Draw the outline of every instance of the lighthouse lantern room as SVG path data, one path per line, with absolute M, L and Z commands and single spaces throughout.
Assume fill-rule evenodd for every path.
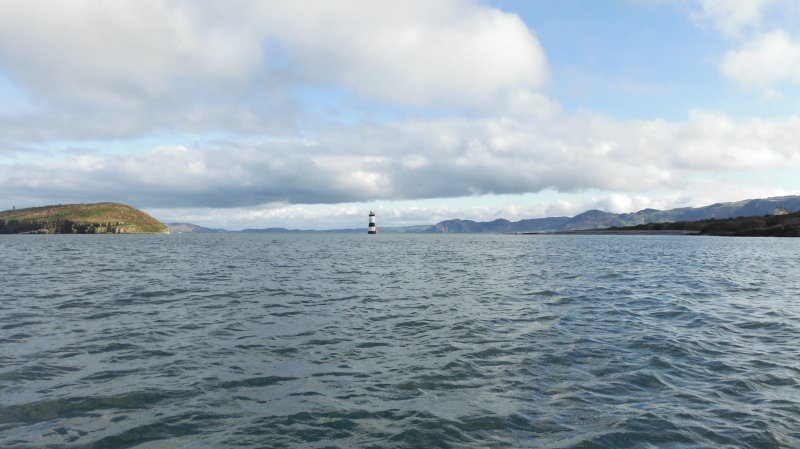
M 373 211 L 370 211 L 369 216 L 369 221 L 368 234 L 377 234 L 378 232 L 376 226 L 375 219 L 375 215 Z

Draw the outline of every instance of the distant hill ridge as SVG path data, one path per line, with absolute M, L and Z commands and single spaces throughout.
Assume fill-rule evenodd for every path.
M 590 210 L 573 217 L 553 217 L 523 220 L 516 222 L 500 219 L 488 222 L 480 222 L 456 219 L 443 221 L 423 231 L 429 233 L 504 233 L 527 232 L 549 232 L 597 229 L 613 227 L 632 226 L 649 223 L 660 223 L 703 220 L 714 218 L 719 219 L 753 216 L 771 215 L 777 207 L 783 207 L 789 212 L 800 212 L 800 196 L 783 196 L 763 199 L 754 199 L 735 202 L 721 203 L 695 208 L 678 208 L 665 211 L 646 209 L 633 213 L 616 214 L 597 210 Z
M 182 233 L 225 233 L 232 232 L 227 230 L 219 228 L 209 228 L 196 225 L 189 223 L 166 223 L 171 233 L 181 234 Z
M 214 229 L 200 226 L 188 223 L 166 223 L 172 233 L 180 234 L 185 233 L 199 234 L 214 233 L 247 233 L 254 234 L 277 233 L 366 233 L 366 228 L 333 229 L 329 230 L 304 230 L 281 228 L 246 229 L 239 231 L 231 231 L 224 229 Z M 382 233 L 420 233 L 429 228 L 429 225 L 416 225 L 418 226 L 396 227 L 388 227 L 380 228 Z
M 712 219 L 723 219 L 750 216 L 772 215 L 776 208 L 783 207 L 789 212 L 800 212 L 800 196 L 784 196 L 762 199 L 753 199 L 717 204 L 695 208 L 687 207 L 668 210 L 645 209 L 634 213 L 615 214 L 598 210 L 589 210 L 573 217 L 551 217 L 522 220 L 515 222 L 500 218 L 489 222 L 455 219 L 443 221 L 433 226 L 377 227 L 381 233 L 503 233 L 548 232 L 600 229 L 615 227 L 632 226 L 649 223 L 663 223 Z M 239 231 L 228 231 L 224 229 L 213 229 L 186 223 L 168 223 L 172 233 L 218 233 L 229 232 L 252 233 L 366 233 L 366 228 L 321 230 L 292 230 L 284 228 L 249 229 Z
M 107 202 L 106 203 L 57 205 L 9 210 L 0 212 L 0 234 L 142 234 L 169 233 L 168 227 L 145 212 L 124 204 Z

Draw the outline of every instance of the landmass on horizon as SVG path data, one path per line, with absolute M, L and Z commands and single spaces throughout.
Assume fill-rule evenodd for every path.
M 601 234 L 618 233 L 623 234 L 640 233 L 644 234 L 673 233 L 692 235 L 703 235 L 741 237 L 800 237 L 800 212 L 790 213 L 777 212 L 772 215 L 739 217 L 724 219 L 714 219 L 665 223 L 650 223 L 625 227 L 613 227 L 600 230 L 588 231 L 572 231 L 568 233 L 594 233 Z
M 555 232 L 602 229 L 614 227 L 634 226 L 649 223 L 666 223 L 754 216 L 772 215 L 776 208 L 782 207 L 788 212 L 800 212 L 800 196 L 782 196 L 759 199 L 751 199 L 734 202 L 718 203 L 698 208 L 684 207 L 664 211 L 653 209 L 645 209 L 637 212 L 617 214 L 596 210 L 590 210 L 572 217 L 553 217 L 526 219 L 514 222 L 504 219 L 499 219 L 488 222 L 478 222 L 470 220 L 454 219 L 443 221 L 435 225 L 422 225 L 402 227 L 381 227 L 381 233 L 518 233 Z M 365 232 L 363 228 L 320 230 L 304 230 L 280 228 L 248 229 L 233 231 L 218 228 L 214 229 L 187 223 L 167 223 L 172 233 L 225 233 L 230 232 L 253 233 L 360 233 Z
M 124 204 L 109 202 L 104 203 L 56 205 L 9 210 L 0 212 L 0 234 L 170 234 L 169 227 L 142 211 Z
M 456 219 L 443 221 L 435 225 L 422 225 L 402 227 L 381 227 L 381 233 L 546 233 L 611 229 L 627 233 L 632 231 L 702 233 L 712 235 L 770 235 L 795 236 L 795 227 L 800 226 L 793 218 L 800 209 L 800 196 L 783 196 L 714 204 L 696 208 L 678 208 L 664 211 L 647 209 L 632 213 L 615 214 L 598 210 L 590 210 L 572 217 L 551 217 L 528 219 L 513 222 L 503 219 L 486 222 Z M 196 233 L 363 233 L 363 228 L 321 230 L 292 230 L 281 228 L 247 229 L 239 231 L 203 227 L 188 223 L 162 223 L 144 212 L 121 203 L 96 203 L 47 206 L 5 211 L 0 212 L 0 234 L 115 234 Z M 722 221 L 739 217 L 760 217 L 759 219 L 734 221 L 722 225 Z M 776 210 L 785 211 L 786 215 L 770 218 Z

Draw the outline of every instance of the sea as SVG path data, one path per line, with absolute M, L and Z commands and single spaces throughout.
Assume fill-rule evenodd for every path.
M 365 234 L 0 235 L 0 448 L 799 448 L 800 434 L 800 239 L 615 235 Z

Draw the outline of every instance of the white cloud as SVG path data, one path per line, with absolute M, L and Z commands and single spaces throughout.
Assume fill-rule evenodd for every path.
M 5 2 L 0 9 L 0 71 L 36 97 L 40 115 L 61 104 L 74 115 L 86 114 L 100 107 L 148 124 L 128 124 L 130 128 L 210 123 L 202 117 L 230 107 L 231 101 L 258 114 L 260 106 L 246 103 L 253 95 L 282 107 L 281 98 L 292 88 L 346 89 L 369 99 L 400 105 L 478 107 L 507 92 L 540 87 L 547 76 L 547 61 L 536 37 L 518 17 L 468 0 L 410 1 L 368 0 L 267 2 L 242 0 L 220 3 L 205 1 L 159 0 L 101 2 L 82 1 L 35 0 L 23 2 Z M 148 116 L 160 108 L 172 115 L 160 114 L 151 123 Z M 226 122 L 220 120 L 216 129 L 225 129 Z
M 118 156 L 79 157 L 60 161 L 0 166 L 0 188 L 8 198 L 46 198 L 58 202 L 97 201 L 111 198 L 145 207 L 244 207 L 267 203 L 324 204 L 384 200 L 409 200 L 489 194 L 515 194 L 552 189 L 563 193 L 593 190 L 635 193 L 660 188 L 682 188 L 698 173 L 738 172 L 800 166 L 800 117 L 783 120 L 737 119 L 715 111 L 694 111 L 686 122 L 672 123 L 663 120 L 620 122 L 587 111 L 574 115 L 560 113 L 548 119 L 513 118 L 417 120 L 344 129 L 319 135 L 316 140 L 290 139 L 255 142 L 228 141 L 218 149 L 159 147 L 147 152 Z M 608 208 L 623 207 L 612 202 Z
M 750 28 L 758 25 L 761 21 L 764 10 L 768 7 L 778 2 L 780 0 L 697 0 L 702 10 L 694 14 L 694 17 L 699 20 L 714 22 L 715 27 L 725 34 L 732 36 L 740 36 L 744 28 Z
M 546 78 L 546 58 L 536 38 L 518 16 L 479 6 L 466 0 L 449 0 L 434 2 L 415 0 L 402 2 L 349 0 L 337 2 L 306 1 L 257 4 L 258 15 L 267 21 L 266 29 L 300 58 L 309 69 L 305 76 L 320 78 L 323 83 L 337 82 L 369 98 L 400 104 L 429 105 L 433 102 L 458 103 L 477 100 L 485 101 L 487 96 L 521 88 L 537 88 Z
M 784 100 L 784 94 L 774 86 L 784 82 L 800 83 L 800 44 L 786 30 L 796 29 L 800 19 L 800 4 L 795 0 L 639 0 L 649 3 L 672 3 L 679 6 L 694 5 L 689 7 L 689 15 L 700 24 L 710 23 L 725 36 L 733 39 L 741 44 L 738 49 L 726 52 L 719 66 L 720 71 L 724 76 L 737 82 L 744 86 L 759 88 L 763 92 L 762 99 L 772 102 Z
M 205 87 L 216 85 L 235 85 L 249 82 L 256 75 L 263 61 L 261 46 L 256 35 L 250 35 L 246 28 L 237 30 L 228 23 L 215 24 L 202 19 L 187 3 L 155 0 L 109 2 L 77 1 L 66 2 L 34 1 L 4 3 L 0 17 L 0 53 L 3 67 L 16 81 L 42 95 L 82 103 L 116 105 L 122 102 L 134 107 L 150 100 L 174 97 L 174 91 L 187 83 Z
M 758 36 L 746 44 L 742 49 L 726 53 L 720 67 L 724 75 L 746 86 L 765 88 L 786 81 L 800 84 L 800 42 L 795 41 L 786 31 L 780 29 Z
M 5 200 L 21 204 L 115 200 L 149 208 L 221 207 L 242 212 L 242 222 L 340 219 L 361 214 L 360 209 L 328 207 L 326 214 L 297 205 L 388 200 L 392 201 L 533 192 L 551 189 L 559 192 L 614 191 L 592 205 L 614 211 L 667 201 L 641 196 L 650 190 L 686 188 L 695 175 L 800 166 L 800 118 L 778 120 L 742 119 L 714 111 L 693 111 L 686 121 L 618 121 L 585 109 L 571 114 L 539 91 L 548 77 L 547 59 L 534 33 L 518 17 L 470 0 L 412 1 L 366 0 L 269 2 L 240 0 L 223 4 L 209 1 L 153 0 L 105 2 L 37 0 L 0 5 L 0 122 L 1 149 L 34 147 L 55 153 L 47 142 L 90 141 L 97 148 L 105 140 L 136 136 L 149 143 L 163 135 L 186 146 L 166 145 L 124 155 L 93 154 L 57 160 L 0 165 L 0 188 Z M 763 34 L 725 57 L 722 72 L 745 85 L 761 87 L 777 99 L 776 83 L 798 81 L 798 44 L 784 31 Z M 404 208 L 382 214 L 400 221 L 461 217 L 480 219 L 501 215 L 510 218 L 581 212 L 589 203 L 562 202 L 541 206 L 510 204 L 496 208 Z M 700 0 L 700 20 L 709 20 L 729 35 L 757 29 L 770 0 Z M 307 106 L 326 108 L 325 95 L 344 97 L 318 121 L 309 119 Z M 192 133 L 219 136 L 219 141 L 191 146 Z M 348 106 L 357 119 L 328 122 Z M 371 122 L 372 111 L 388 111 L 384 122 Z
M 164 222 L 187 222 L 209 227 L 233 230 L 279 227 L 291 229 L 342 229 L 363 228 L 364 219 L 370 209 L 374 209 L 377 213 L 379 227 L 430 225 L 449 219 L 461 219 L 479 221 L 490 221 L 501 218 L 513 221 L 534 218 L 564 216 L 571 217 L 591 209 L 597 209 L 613 213 L 629 213 L 648 208 L 665 210 L 682 207 L 698 207 L 723 202 L 796 194 L 800 191 L 791 191 L 722 181 L 711 183 L 697 182 L 681 193 L 670 193 L 637 195 L 605 194 L 592 197 L 535 202 L 511 199 L 502 201 L 489 197 L 489 202 L 497 202 L 498 206 L 481 206 L 453 207 L 445 204 L 430 206 L 401 205 L 385 206 L 380 203 L 368 207 L 363 204 L 316 207 L 275 203 L 243 208 L 153 208 L 145 211 Z M 485 202 L 486 198 L 476 198 L 475 203 Z
M 631 0 L 638 3 L 655 4 L 672 4 L 684 11 L 697 23 L 702 26 L 709 24 L 726 36 L 737 38 L 742 36 L 746 30 L 756 29 L 760 27 L 766 12 L 777 4 L 790 5 L 795 0 Z

